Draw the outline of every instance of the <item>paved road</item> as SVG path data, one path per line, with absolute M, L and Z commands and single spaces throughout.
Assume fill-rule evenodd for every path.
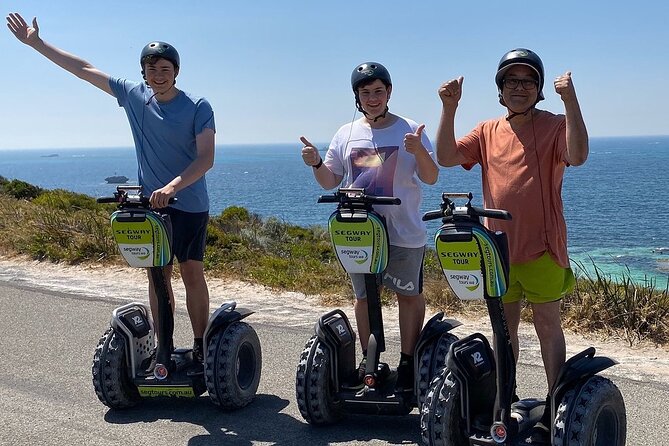
M 294 375 L 298 356 L 311 332 L 305 328 L 287 328 L 278 324 L 255 324 L 252 315 L 248 320 L 259 334 L 264 356 L 263 371 L 258 397 L 250 406 L 235 412 L 222 412 L 210 403 L 206 395 L 194 400 L 148 401 L 128 411 L 113 411 L 100 404 L 92 389 L 90 368 L 95 345 L 106 327 L 112 310 L 119 305 L 119 301 L 24 288 L 0 282 L 0 444 L 5 445 L 210 445 L 354 445 L 419 444 L 419 417 L 416 411 L 405 417 L 352 417 L 333 427 L 315 428 L 306 424 L 300 416 L 294 397 Z M 669 412 L 666 407 L 669 396 L 669 383 L 644 383 L 613 377 L 625 396 L 628 413 L 628 445 L 649 446 L 666 445 L 655 428 L 669 426 Z M 523 384 L 520 388 L 521 396 L 538 394 L 543 384 L 542 369 L 523 365 L 519 371 Z M 177 312 L 176 323 L 177 345 L 188 345 L 190 329 L 186 313 Z M 398 354 L 398 340 L 391 338 L 388 342 L 387 360 L 392 363 Z

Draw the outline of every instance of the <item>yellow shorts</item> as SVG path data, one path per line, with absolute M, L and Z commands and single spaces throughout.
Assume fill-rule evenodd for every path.
M 546 251 L 540 258 L 526 263 L 511 265 L 509 275 L 509 284 L 507 292 L 503 298 L 503 303 L 510 303 L 520 301 L 524 296 L 530 303 L 546 303 L 559 300 L 574 289 L 575 279 L 571 268 L 561 268 Z

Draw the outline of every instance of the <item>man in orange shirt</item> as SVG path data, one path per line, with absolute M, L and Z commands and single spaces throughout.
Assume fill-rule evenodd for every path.
M 541 59 L 533 51 L 519 48 L 508 52 L 500 60 L 495 79 L 498 89 L 500 103 L 508 109 L 505 116 L 480 123 L 467 135 L 456 141 L 454 130 L 455 113 L 462 94 L 463 76 L 446 82 L 439 89 L 442 111 L 436 142 L 438 162 L 443 166 L 461 165 L 470 170 L 477 163 L 481 165 L 484 202 L 486 207 L 504 209 L 511 213 L 513 220 L 507 221 L 488 219 L 489 229 L 504 231 L 508 234 L 511 267 L 509 289 L 503 301 L 515 357 L 518 358 L 518 331 L 521 307 L 520 299 L 524 297 L 531 303 L 535 328 L 540 342 L 549 391 L 553 386 L 566 355 L 565 341 L 560 318 L 560 299 L 573 288 L 575 282 L 567 254 L 567 234 L 561 195 L 563 174 L 566 166 L 584 164 L 588 155 L 588 136 L 569 71 L 554 81 L 555 90 L 565 105 L 565 115 L 558 115 L 535 108 L 536 104 L 543 99 L 544 71 Z

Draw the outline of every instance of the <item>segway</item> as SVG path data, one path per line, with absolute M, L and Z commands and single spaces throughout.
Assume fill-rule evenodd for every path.
M 615 383 L 596 374 L 616 364 L 612 359 L 595 355 L 595 348 L 589 348 L 566 361 L 553 388 L 549 389 L 551 418 L 550 439 L 539 440 L 532 431 L 543 416 L 546 400 L 531 398 L 513 402 L 516 382 L 516 366 L 501 298 L 507 291 L 509 263 L 506 233 L 489 231 L 480 221 L 482 217 L 509 220 L 512 216 L 504 210 L 484 209 L 472 206 L 472 193 L 458 194 L 443 193 L 441 209 L 424 214 L 423 220 L 442 219 L 443 224 L 435 236 L 436 249 L 443 272 L 453 292 L 461 299 L 485 299 L 492 326 L 496 356 L 483 334 L 476 333 L 454 342 L 447 355 L 446 366 L 431 382 L 427 398 L 421 409 L 421 431 L 424 444 L 436 446 L 550 444 L 557 446 L 621 446 L 625 444 L 626 416 L 623 398 Z M 467 199 L 465 206 L 456 206 L 453 199 Z
M 242 320 L 254 312 L 236 306 L 234 301 L 225 303 L 210 316 L 204 335 L 204 364 L 194 360 L 192 349 L 186 348 L 173 349 L 174 320 L 163 267 L 169 264 L 173 255 L 171 250 L 172 234 L 169 216 L 151 209 L 148 198 L 143 196 L 139 186 L 119 186 L 113 197 L 103 197 L 96 200 L 101 203 L 118 203 L 118 208 L 111 216 L 112 230 L 120 252 L 130 266 L 149 269 L 158 301 L 158 345 L 155 346 L 154 328 L 147 306 L 139 302 L 128 303 L 113 310 L 110 326 L 101 338 L 95 351 L 92 368 L 93 385 L 100 401 L 112 409 L 122 409 L 134 406 L 144 398 L 159 397 L 198 397 L 206 391 L 214 404 L 225 409 L 241 408 L 251 402 L 258 388 L 261 370 L 261 350 L 258 337 L 254 329 Z M 151 367 L 153 354 L 155 354 L 155 366 Z
M 339 262 L 347 273 L 364 273 L 369 314 L 370 334 L 364 380 L 360 382 L 356 362 L 356 336 L 344 312 L 336 309 L 321 316 L 315 326 L 315 334 L 308 340 L 300 357 L 296 375 L 296 393 L 299 410 L 306 421 L 313 425 L 323 425 L 335 423 L 348 413 L 392 415 L 405 415 L 424 401 L 431 378 L 442 369 L 448 349 L 457 338 L 448 332 L 460 323 L 443 318 L 443 313 L 438 313 L 427 322 L 421 333 L 415 349 L 414 369 L 416 380 L 410 392 L 396 390 L 397 372 L 379 359 L 385 345 L 379 288 L 379 275 L 385 270 L 388 260 L 389 241 L 384 218 L 373 210 L 373 205 L 396 205 L 401 202 L 398 198 L 366 195 L 364 189 L 342 188 L 332 195 L 320 196 L 318 203 L 338 203 L 337 209 L 329 219 L 329 232 Z

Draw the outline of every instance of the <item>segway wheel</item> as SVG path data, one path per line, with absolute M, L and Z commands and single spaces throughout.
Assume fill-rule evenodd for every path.
M 317 336 L 313 336 L 306 344 L 304 349 L 301 353 L 296 375 L 296 396 L 299 410 L 304 419 L 311 425 L 323 425 L 334 424 L 343 417 L 341 403 L 334 401 L 331 376 L 332 370 L 328 347 L 320 341 Z
M 209 396 L 213 403 L 227 410 L 238 409 L 247 405 L 252 401 L 256 394 L 260 379 L 262 363 L 260 343 L 256 332 L 251 326 L 243 322 L 236 322 L 214 332 L 207 345 L 207 353 L 205 361 L 205 382 Z
M 142 399 L 130 376 L 130 369 L 126 357 L 126 340 L 124 336 L 110 327 L 100 339 L 95 351 L 92 367 L 92 378 L 95 391 L 100 401 L 107 406 L 114 409 L 122 409 L 134 406 Z
M 441 372 L 434 377 L 430 385 L 425 401 L 421 407 L 421 416 L 420 420 L 422 441 L 425 445 L 434 446 L 452 446 L 469 444 L 460 410 L 460 401 L 461 397 L 459 387 L 451 372 L 445 367 Z
M 599 376 L 593 376 L 580 388 L 568 391 L 563 398 L 556 412 L 553 446 L 624 446 L 626 442 L 626 411 L 623 398 L 617 386 L 609 379 Z
M 449 333 L 443 333 L 439 338 L 425 347 L 421 354 L 419 366 L 418 383 L 418 390 L 417 399 L 419 408 L 423 406 L 433 378 L 441 372 L 445 365 L 446 360 L 446 356 L 450 348 L 451 344 L 459 339 L 454 335 Z

